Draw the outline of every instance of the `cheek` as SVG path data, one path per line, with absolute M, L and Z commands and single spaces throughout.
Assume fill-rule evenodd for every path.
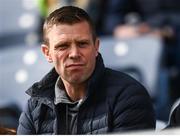
M 53 56 L 53 61 L 55 66 L 60 68 L 63 64 L 63 61 L 64 59 L 62 54 L 55 53 Z
M 64 60 L 63 56 L 59 55 L 55 55 L 54 58 L 54 66 L 59 75 L 63 75 L 61 74 L 64 73 L 65 69 L 64 68 Z
M 61 62 L 63 58 L 64 54 L 56 51 L 55 53 L 54 51 L 54 55 L 52 56 L 54 56 L 54 60 L 57 62 Z
M 89 67 L 94 67 L 96 59 L 96 53 L 95 52 L 91 52 L 90 54 L 86 56 L 87 61 L 88 59 Z

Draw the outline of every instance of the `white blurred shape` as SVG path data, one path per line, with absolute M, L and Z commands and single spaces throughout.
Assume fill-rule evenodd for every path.
M 21 84 L 27 81 L 28 77 L 28 74 L 26 70 L 22 69 L 18 70 L 15 74 L 15 78 L 16 82 Z
M 38 56 L 36 52 L 32 50 L 28 50 L 30 51 L 26 51 L 23 57 L 23 61 L 26 65 L 30 65 L 34 64 L 37 60 Z
M 159 120 L 156 120 L 156 131 L 162 131 L 167 125 L 167 123 L 163 121 Z
M 35 16 L 32 14 L 26 13 L 22 15 L 21 15 L 19 19 L 19 25 L 20 27 L 25 29 L 30 28 L 35 24 Z
M 36 4 L 35 0 L 23 0 L 22 2 L 23 8 L 27 10 L 31 10 L 35 8 L 36 8 Z
M 120 42 L 115 46 L 114 47 L 114 53 L 118 56 L 125 56 L 128 52 L 128 47 L 126 43 L 124 42 Z

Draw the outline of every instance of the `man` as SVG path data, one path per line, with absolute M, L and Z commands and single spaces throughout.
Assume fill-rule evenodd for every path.
M 155 126 L 154 112 L 151 103 L 149 95 L 143 86 L 135 80 L 124 74 L 104 67 L 103 61 L 101 56 L 98 52 L 99 46 L 99 40 L 96 36 L 93 24 L 87 13 L 83 10 L 79 8 L 70 6 L 66 6 L 56 10 L 46 19 L 43 30 L 44 32 L 44 42 L 41 47 L 44 54 L 49 63 L 53 63 L 54 67 L 40 82 L 34 84 L 27 92 L 31 97 L 28 101 L 27 107 L 23 112 L 20 118 L 17 134 L 97 134 L 126 131 L 130 130 L 153 129 Z

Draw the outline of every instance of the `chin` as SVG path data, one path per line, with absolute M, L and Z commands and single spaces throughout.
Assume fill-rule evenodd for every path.
M 73 84 L 79 84 L 83 83 L 88 79 L 81 77 L 74 77 L 70 79 L 69 82 Z

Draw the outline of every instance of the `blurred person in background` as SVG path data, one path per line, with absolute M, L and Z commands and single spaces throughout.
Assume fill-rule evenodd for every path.
M 34 84 L 27 92 L 31 97 L 28 101 L 27 105 L 21 115 L 17 132 L 17 134 L 93 134 L 118 133 L 128 131 L 148 129 L 155 129 L 155 119 L 150 97 L 144 87 L 138 82 L 125 74 L 106 68 L 103 63 L 103 60 L 99 51 L 99 39 L 97 38 L 93 23 L 88 14 L 83 10 L 77 7 L 70 6 L 66 6 L 56 10 L 49 15 L 45 21 L 43 31 L 44 41 L 41 47 L 42 51 L 48 62 L 52 63 L 54 67 L 41 81 Z
M 164 19 L 164 13 L 166 9 L 163 9 L 163 6 L 161 0 L 103 0 L 95 1 L 97 0 L 92 0 L 89 4 L 87 11 L 93 19 L 95 22 L 97 31 L 100 36 L 114 35 L 115 36 L 121 38 L 129 38 L 140 35 L 141 34 L 153 32 L 158 34 L 160 33 L 166 35 L 170 35 L 172 31 L 167 31 L 163 29 L 162 28 L 167 25 Z M 164 3 L 166 3 L 170 0 L 165 0 L 168 1 Z M 164 31 L 160 32 L 158 32 L 162 30 Z

